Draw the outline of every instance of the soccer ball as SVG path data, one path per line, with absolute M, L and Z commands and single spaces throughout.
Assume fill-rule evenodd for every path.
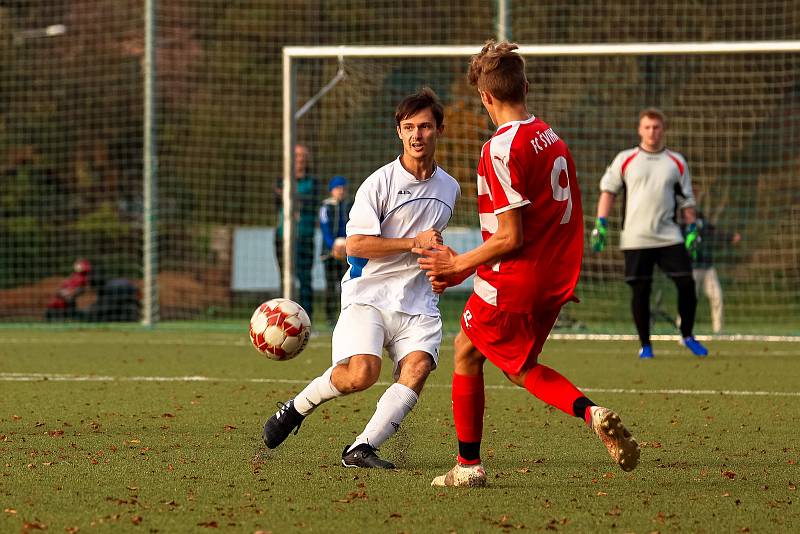
M 283 298 L 276 298 L 263 303 L 254 312 L 250 321 L 249 335 L 253 345 L 258 351 L 271 359 L 282 361 L 291 359 L 299 355 L 305 347 L 310 336 L 310 320 L 305 310 L 298 304 L 291 300 Z

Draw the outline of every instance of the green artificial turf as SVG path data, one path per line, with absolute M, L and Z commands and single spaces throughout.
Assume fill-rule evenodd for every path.
M 710 342 L 711 357 L 699 360 L 673 342 L 655 342 L 656 359 L 639 362 L 634 342 L 549 341 L 540 360 L 571 378 L 593 401 L 616 409 L 643 446 L 640 467 L 628 474 L 614 466 L 600 442 L 580 421 L 549 407 L 507 382 L 497 370 L 487 367 L 487 400 L 483 452 L 491 486 L 484 489 L 431 488 L 430 480 L 453 466 L 456 450 L 450 409 L 451 341 L 444 342 L 440 369 L 432 375 L 416 409 L 379 454 L 399 465 L 396 471 L 347 470 L 339 465 L 341 450 L 362 429 L 390 378 L 386 368 L 381 386 L 324 405 L 303 423 L 299 433 L 273 452 L 263 446 L 260 435 L 264 420 L 276 410 L 275 401 L 285 401 L 329 365 L 330 338 L 314 337 L 305 352 L 291 362 L 270 362 L 254 352 L 244 334 L 221 331 L 58 330 L 5 328 L 0 333 L 0 533 L 40 529 L 50 532 L 453 532 L 554 531 L 579 532 L 797 532 L 800 528 L 797 485 L 800 480 L 797 409 L 800 393 L 800 343 Z

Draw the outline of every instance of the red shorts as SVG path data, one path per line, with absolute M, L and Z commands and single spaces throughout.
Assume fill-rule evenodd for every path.
M 528 314 L 505 311 L 489 304 L 473 293 L 466 304 L 461 319 L 461 327 L 478 351 L 504 372 L 515 375 L 535 364 L 545 342 L 557 319 L 560 309 L 542 311 Z

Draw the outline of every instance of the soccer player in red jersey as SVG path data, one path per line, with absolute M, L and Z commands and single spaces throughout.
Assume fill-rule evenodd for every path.
M 435 291 L 441 292 L 476 272 L 474 290 L 463 311 L 460 331 L 455 340 L 455 369 L 452 387 L 452 401 L 458 444 L 458 464 L 446 474 L 433 479 L 433 486 L 485 486 L 486 476 L 480 456 L 485 398 L 483 368 L 486 358 L 502 370 L 510 381 L 563 412 L 581 418 L 596 432 L 622 470 L 630 471 L 638 464 L 639 446 L 614 411 L 597 406 L 557 371 L 538 363 L 537 358 L 563 304 L 577 300 L 573 292 L 577 284 L 583 252 L 583 222 L 581 200 L 574 163 L 566 144 L 549 125 L 529 112 L 525 101 L 528 89 L 523 60 L 513 43 L 489 41 L 470 63 L 468 76 L 498 131 L 483 147 L 478 167 L 478 208 L 484 243 L 462 255 L 441 244 L 430 250 L 417 249 L 420 267 L 426 271 Z

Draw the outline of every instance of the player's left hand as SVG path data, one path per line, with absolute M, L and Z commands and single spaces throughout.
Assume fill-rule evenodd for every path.
M 454 274 L 457 272 L 454 260 L 457 255 L 456 251 L 447 245 L 439 244 L 435 244 L 428 248 L 416 247 L 412 249 L 412 252 L 421 256 L 417 261 L 421 269 L 427 271 L 428 277 L 432 277 L 442 279 Z
M 697 227 L 695 223 L 692 223 L 687 226 L 687 231 L 684 242 L 686 249 L 690 256 L 693 261 L 697 259 L 698 247 L 701 239 L 698 233 Z
M 450 247 L 445 245 L 436 245 L 431 249 L 424 249 L 416 248 L 411 251 L 422 256 L 417 260 L 421 269 L 426 271 L 429 280 L 435 293 L 440 294 L 448 287 L 456 286 L 463 282 L 473 272 L 469 270 L 461 272 L 456 263 L 457 252 Z
M 432 248 L 437 245 L 441 245 L 443 241 L 441 234 L 436 228 L 431 228 L 419 233 L 414 239 L 414 248 L 418 248 L 425 249 Z

